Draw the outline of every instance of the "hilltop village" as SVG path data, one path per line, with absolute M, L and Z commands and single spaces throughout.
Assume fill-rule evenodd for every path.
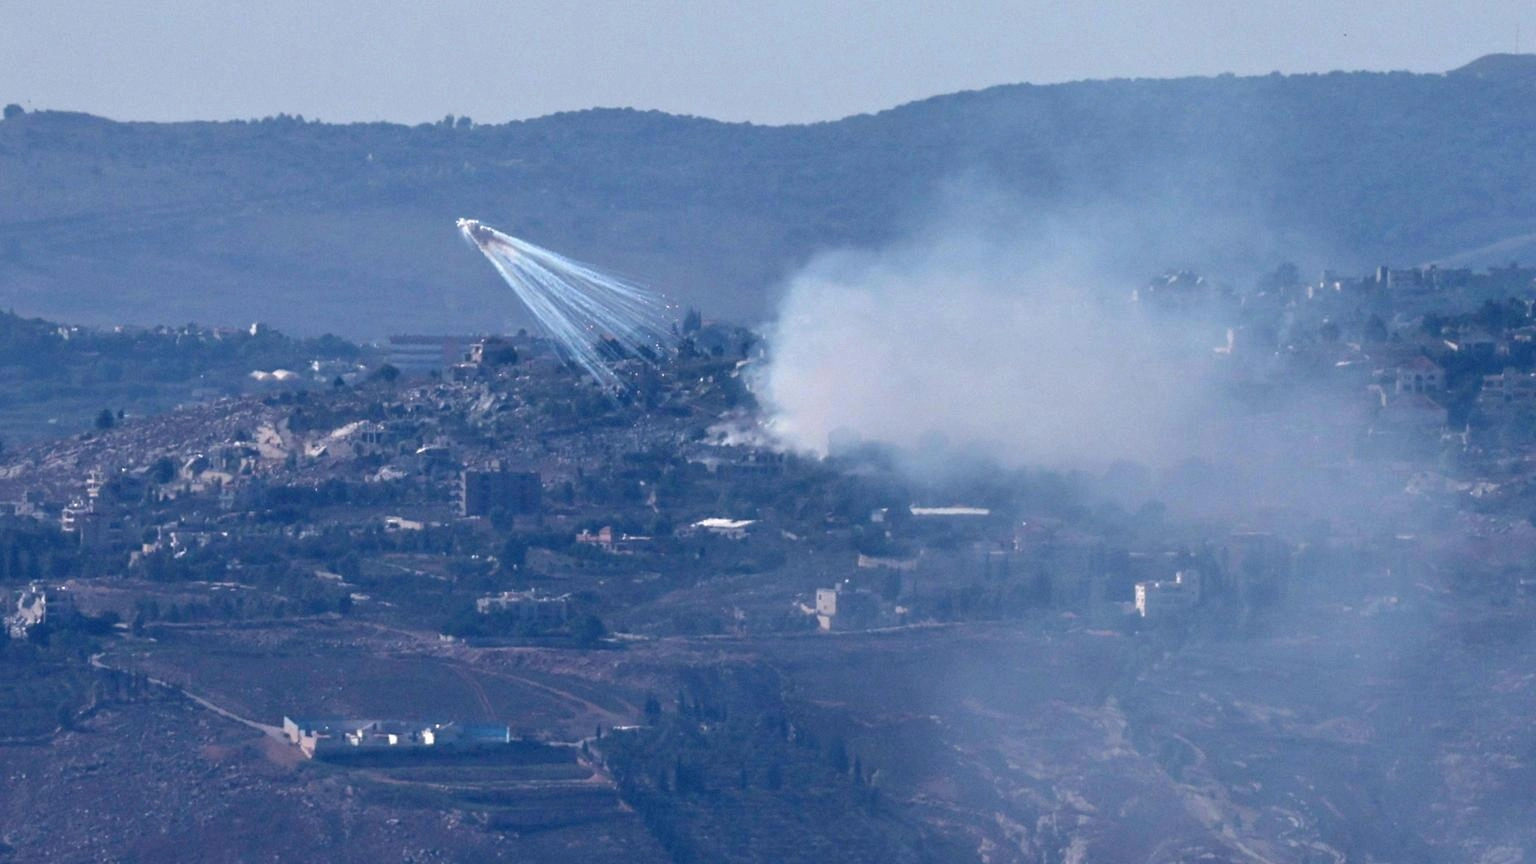
M 7 446 L 0 458 L 0 575 L 11 642 L 54 647 L 3 655 L 75 681 L 36 710 L 19 694 L 11 711 L 38 741 L 147 698 L 187 698 L 261 732 L 272 753 L 426 752 L 461 729 L 489 729 L 545 770 L 572 773 L 561 795 L 596 781 L 643 814 L 645 834 L 675 859 L 712 850 L 707 790 L 832 789 L 842 828 L 877 861 L 884 847 L 862 832 L 891 818 L 937 843 L 1001 842 L 1000 828 L 958 798 L 944 812 L 875 729 L 943 738 L 917 708 L 810 696 L 836 678 L 811 672 L 821 651 L 897 651 L 903 640 L 1040 639 L 1062 651 L 1109 652 L 1103 688 L 1141 686 L 1178 645 L 1292 639 L 1340 616 L 1381 622 L 1427 613 L 1461 620 L 1536 621 L 1536 315 L 1536 270 L 1513 267 L 1480 273 L 1425 268 L 1305 281 L 1286 267 L 1238 292 L 1187 272 L 1168 273 L 1115 300 L 1124 313 L 1211 336 L 1194 360 L 1230 393 L 1239 437 L 1295 483 L 1263 482 L 1243 449 L 1156 467 L 1111 459 L 1094 470 L 971 466 L 923 478 L 902 469 L 903 455 L 872 441 L 837 440 L 823 456 L 778 448 L 752 386 L 772 349 L 750 330 L 689 315 L 666 357 L 609 356 L 623 387 L 602 390 L 536 337 L 406 337 L 301 374 L 251 374 L 246 392 L 144 417 L 105 417 L 92 432 Z M 401 700 L 366 667 L 411 665 L 414 697 Z M 448 808 L 495 829 L 500 817 L 465 798 Z M 463 701 L 440 701 L 451 667 L 469 688 Z M 493 679 L 532 689 L 511 703 L 485 685 Z M 487 759 L 482 746 L 440 759 Z M 1026 831 L 1037 852 L 1056 833 Z M 556 693 L 562 710 L 529 707 Z M 613 800 L 589 805 L 618 819 Z
M 1180 525 L 1159 494 L 1199 501 L 1229 482 L 1222 456 L 1177 466 L 1160 477 L 1144 466 L 1115 461 L 1101 477 L 1040 471 L 919 483 L 905 479 L 878 445 L 845 442 L 826 459 L 778 451 L 762 426 L 750 384 L 764 348 L 751 331 L 692 318 L 675 356 L 615 361 L 626 389 L 606 393 L 573 372 L 538 337 L 396 337 L 372 373 L 251 375 L 265 393 L 217 401 L 6 452 L 0 482 L 11 544 L 0 576 L 12 583 L 104 579 L 225 587 L 170 605 L 149 598 L 118 610 L 125 623 L 333 613 L 383 615 L 409 625 L 470 638 L 557 636 L 594 640 L 609 627 L 655 635 L 858 629 L 1058 610 L 1101 622 L 1184 617 L 1198 607 L 1220 607 L 1223 620 L 1244 620 L 1332 565 L 1395 573 L 1427 560 L 1425 545 L 1487 541 L 1501 552 L 1459 562 L 1468 588 L 1512 595 L 1526 582 L 1511 566 L 1536 533 L 1527 521 L 1536 415 L 1536 326 L 1528 299 L 1536 270 L 1382 270 L 1368 277 L 1301 284 L 1285 267 L 1243 297 L 1189 273 L 1168 273 L 1134 293 L 1145 313 L 1229 324 L 1205 361 L 1243 395 L 1249 422 L 1279 431 L 1277 447 L 1334 473 L 1333 495 L 1374 495 L 1377 513 L 1343 519 L 1322 501 L 1276 500 L 1261 509 Z M 1288 411 L 1300 393 L 1327 409 Z

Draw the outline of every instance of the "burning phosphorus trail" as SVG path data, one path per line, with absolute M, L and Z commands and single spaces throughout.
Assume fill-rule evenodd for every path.
M 617 386 L 620 380 L 606 360 L 619 356 L 643 356 L 667 346 L 671 339 L 667 306 L 660 296 L 637 285 L 600 272 L 588 266 L 508 235 L 470 218 L 456 222 L 462 235 L 482 252 L 552 340 L 574 362 L 605 386 Z

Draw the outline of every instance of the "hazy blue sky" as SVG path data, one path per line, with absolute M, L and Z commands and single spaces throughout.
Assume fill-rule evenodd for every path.
M 1526 44 L 1536 44 L 1536 0 L 1261 2 L 1195 0 L 1082 2 L 1013 2 L 982 0 L 853 2 L 686 0 L 663 2 L 547 2 L 543 0 L 262 0 L 258 2 L 191 0 L 0 0 L 0 100 L 35 108 L 84 110 L 126 120 L 255 117 L 284 112 L 337 121 L 384 119 L 415 122 L 458 113 L 486 123 L 593 106 L 629 106 L 767 123 L 830 119 L 952 91 L 1020 81 L 1041 83 L 1086 78 L 1375 69 L 1444 71 L 1483 54 L 1514 49 L 1518 24 Z

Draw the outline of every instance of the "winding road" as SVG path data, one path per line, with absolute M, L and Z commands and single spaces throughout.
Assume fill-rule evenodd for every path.
M 162 679 L 146 676 L 146 680 L 151 684 L 177 693 L 203 708 L 280 741 L 287 741 L 281 727 L 261 723 L 238 714 L 207 699 Z M 91 666 L 98 669 L 125 674 L 137 674 L 125 669 L 111 666 L 102 660 L 103 654 L 98 652 L 90 657 Z

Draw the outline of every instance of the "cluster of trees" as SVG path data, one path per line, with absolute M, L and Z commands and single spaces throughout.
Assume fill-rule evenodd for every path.
M 73 726 L 79 717 L 106 703 L 136 701 L 156 694 L 144 675 L 92 668 L 88 658 L 102 649 L 102 640 L 118 622 L 117 615 L 85 616 L 66 608 L 51 613 L 47 622 L 29 630 L 27 640 L 7 639 L 0 633 L 0 738 L 27 739 L 42 737 Z
M 275 594 L 259 591 L 226 592 L 198 601 L 160 603 L 154 598 L 138 601 L 130 627 L 135 634 L 142 633 L 147 626 L 158 623 L 174 623 L 280 619 L 303 615 L 349 614 L 353 606 L 350 593 L 321 583 L 314 579 L 293 574 L 283 582 L 291 593 Z M 269 584 L 262 587 L 279 587 Z
M 595 745 L 619 784 L 626 801 L 636 807 L 648 828 L 676 861 L 744 860 L 771 861 L 798 859 L 807 844 L 837 850 L 839 861 L 917 861 L 937 838 L 921 836 L 882 802 L 883 773 L 839 733 L 816 733 L 782 701 L 777 677 L 762 669 L 706 673 L 679 692 L 669 711 L 653 695 L 646 702 L 646 727 L 602 736 Z M 746 837 L 739 813 L 752 811 L 758 831 Z
M 607 634 L 606 626 L 600 618 L 590 611 L 580 611 L 574 614 L 564 624 L 554 625 L 543 624 L 511 611 L 479 613 L 471 601 L 461 605 L 441 627 L 443 633 L 465 639 L 564 639 L 578 647 L 588 648 L 598 645 Z
M 65 533 L 56 525 L 32 520 L 10 519 L 0 521 L 0 586 L 45 580 L 61 580 L 74 574 L 79 566 L 80 556 L 77 538 Z
M 83 379 L 114 383 L 128 378 L 151 381 L 182 380 L 210 372 L 229 371 L 244 375 L 253 369 L 301 368 L 314 358 L 357 359 L 363 349 L 332 334 L 312 339 L 294 339 L 274 330 L 216 332 L 190 324 L 184 327 L 120 331 L 67 327 L 40 319 L 28 319 L 11 312 L 0 312 L 0 364 L 27 371 L 31 375 L 57 380 L 60 368 L 94 367 L 94 376 Z
M 335 477 L 314 485 L 276 484 L 261 488 L 251 506 L 261 520 L 282 524 L 296 524 L 312 521 L 315 511 L 334 506 L 378 506 L 407 503 L 414 488 L 405 481 L 373 483 L 349 482 Z
M 0 404 L 26 409 L 5 419 L 19 437 L 60 431 L 60 425 L 44 422 L 57 415 L 64 428 L 109 430 L 127 411 L 144 414 L 185 401 L 195 388 L 213 388 L 235 392 L 247 387 L 251 370 L 303 369 L 314 359 L 357 359 L 362 349 L 339 338 L 293 339 L 270 329 L 218 333 L 194 326 L 118 332 L 61 326 L 51 322 L 0 311 Z M 113 406 L 96 412 L 81 406 Z

